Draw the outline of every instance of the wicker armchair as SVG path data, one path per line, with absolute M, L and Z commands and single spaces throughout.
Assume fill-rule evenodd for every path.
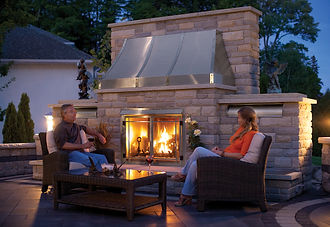
M 62 151 L 56 152 L 49 154 L 47 147 L 46 137 L 46 133 L 42 131 L 39 135 L 40 140 L 41 144 L 43 160 L 43 171 L 42 188 L 42 192 L 46 192 L 48 188 L 49 185 L 53 185 L 53 176 L 55 172 L 65 172 L 69 171 L 69 164 L 68 155 L 67 153 Z M 110 149 L 100 149 L 92 152 L 105 155 L 109 163 L 114 163 L 115 158 L 114 155 L 114 151 Z
M 267 211 L 265 193 L 265 171 L 269 149 L 272 142 L 272 137 L 265 135 L 261 150 L 260 156 L 258 162 L 255 164 L 245 162 L 235 159 L 220 157 L 204 157 L 197 160 L 197 182 L 198 204 L 198 211 L 205 211 L 205 201 L 223 200 L 224 201 L 254 201 L 258 203 L 262 212 Z

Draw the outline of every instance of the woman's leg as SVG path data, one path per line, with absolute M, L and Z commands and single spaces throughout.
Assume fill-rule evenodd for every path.
M 184 185 L 182 189 L 182 194 L 187 196 L 191 196 L 196 194 L 196 189 L 197 171 L 197 161 L 193 161 L 190 165 L 190 167 L 185 180 Z
M 181 173 L 185 175 L 187 175 L 192 164 L 194 162 L 199 158 L 201 157 L 205 157 L 214 156 L 219 157 L 219 155 L 205 148 L 201 147 L 197 147 L 191 155 L 187 161 L 185 165 L 181 170 Z

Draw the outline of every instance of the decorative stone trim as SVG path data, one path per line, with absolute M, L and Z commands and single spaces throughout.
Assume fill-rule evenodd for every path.
M 15 149 L 25 149 L 36 148 L 35 143 L 6 143 L 4 144 L 0 144 L 0 150 Z
M 150 87 L 146 87 L 128 88 L 108 89 L 101 89 L 95 90 L 95 93 L 99 94 L 108 93 L 120 93 L 135 92 L 154 91 L 178 90 L 184 90 L 199 89 L 212 88 L 216 88 L 224 90 L 233 91 L 231 92 L 237 91 L 237 88 L 233 86 L 226 85 L 220 84 L 200 84 L 196 85 L 182 85 L 168 86 Z
M 238 13 L 248 11 L 250 11 L 254 13 L 259 16 L 261 16 L 262 12 L 250 6 L 244 6 L 246 7 L 242 7 L 227 9 L 223 9 L 204 12 L 191 13 L 187 14 L 169 16 L 161 17 L 131 21 L 118 23 L 114 23 L 108 24 L 108 27 L 111 28 L 126 26 L 138 24 L 143 24 L 147 23 L 163 21 L 168 20 L 166 21 L 182 19 L 187 19 L 195 17 L 201 17 L 217 15 L 223 15 L 227 14 Z M 255 18 L 250 18 L 253 19 L 257 19 Z

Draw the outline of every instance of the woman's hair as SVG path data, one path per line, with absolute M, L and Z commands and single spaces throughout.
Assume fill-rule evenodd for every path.
M 243 130 L 232 140 L 234 141 L 239 138 L 241 138 L 248 132 L 252 130 L 253 131 L 258 131 L 257 118 L 255 111 L 250 107 L 244 106 L 246 107 L 241 107 L 238 111 L 238 113 L 244 121 L 243 124 Z

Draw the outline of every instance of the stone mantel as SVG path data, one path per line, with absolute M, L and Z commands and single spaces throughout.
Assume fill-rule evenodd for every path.
M 319 137 L 318 140 L 319 143 L 324 144 L 329 144 L 330 146 L 330 137 Z
M 225 95 L 220 99 L 218 101 L 219 104 L 246 104 L 248 103 L 253 104 L 282 103 L 299 103 L 312 104 L 316 104 L 317 102 L 316 100 L 308 98 L 307 97 L 306 95 L 298 93 L 280 93 L 276 94 L 256 94 L 234 95 Z
M 221 84 L 215 84 L 206 84 L 186 85 L 179 85 L 167 86 L 147 87 L 126 88 L 108 89 L 100 89 L 93 91 L 97 94 L 110 93 L 120 93 L 135 92 L 156 91 L 178 90 L 182 90 L 201 89 L 206 89 L 213 88 L 230 91 L 233 92 L 237 91 L 237 88 L 234 86 L 225 85 Z

